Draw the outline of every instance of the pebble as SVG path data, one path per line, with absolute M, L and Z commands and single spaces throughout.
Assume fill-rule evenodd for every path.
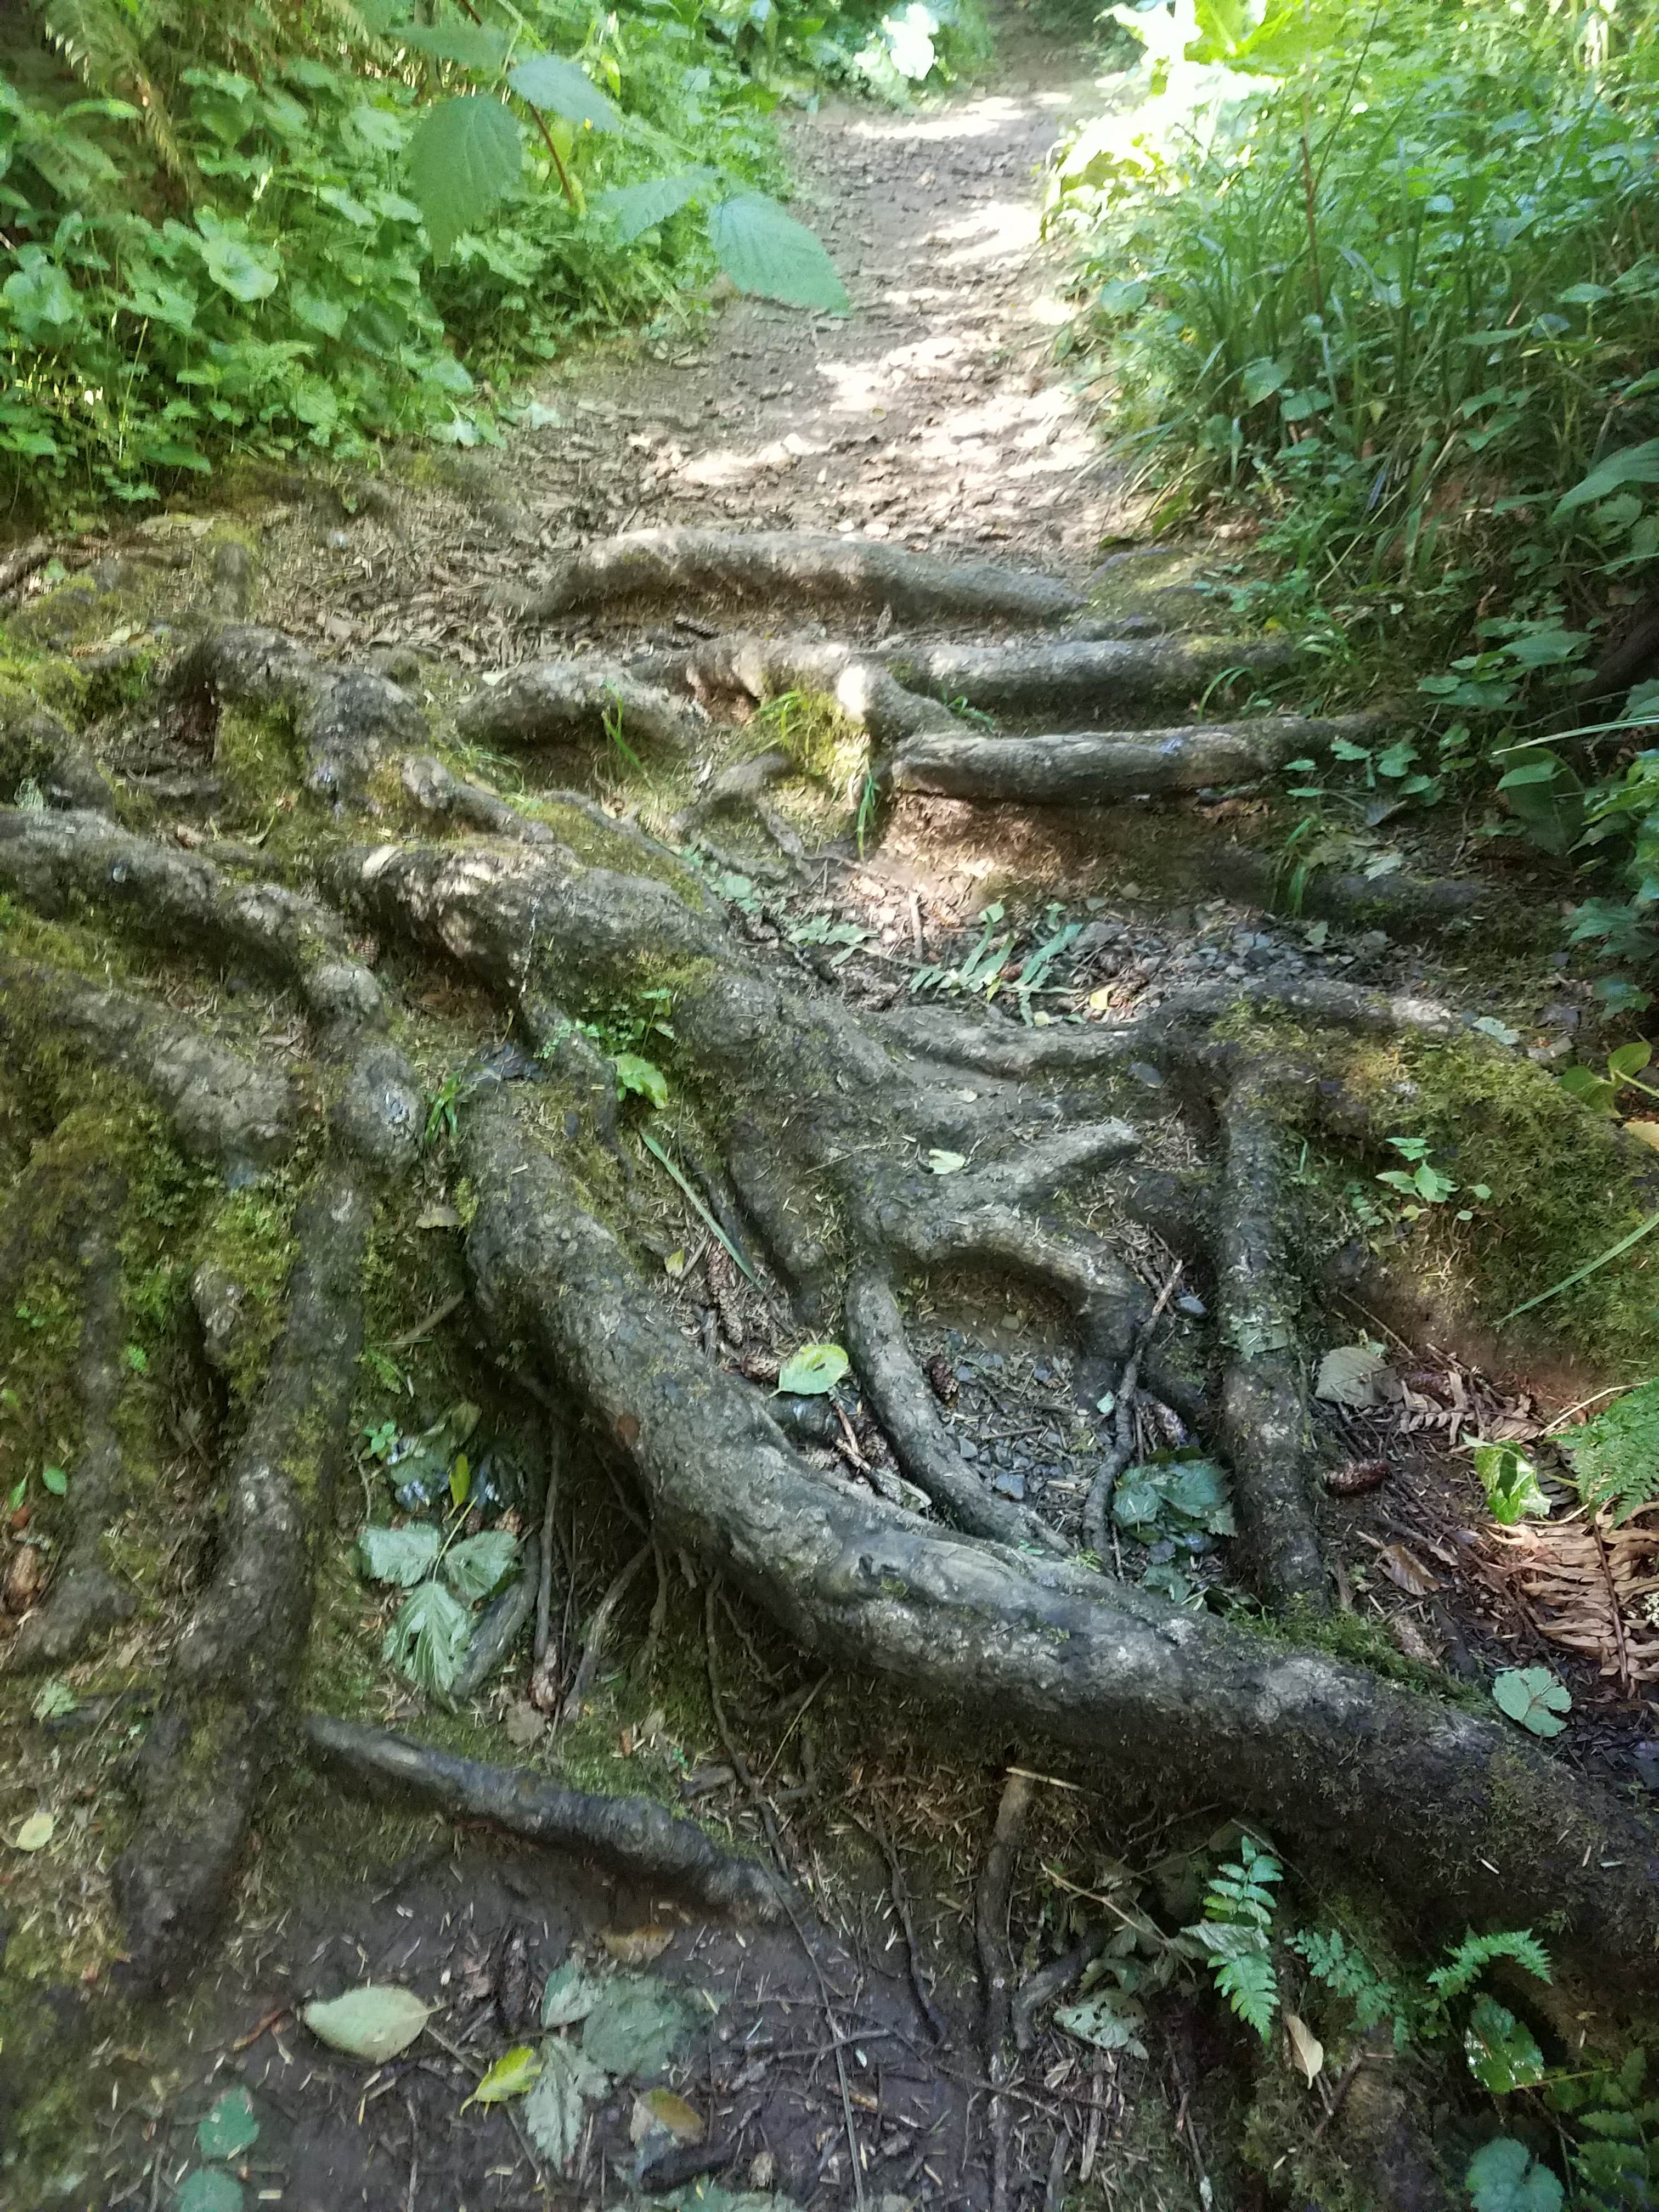
M 999 1472 L 993 1479 L 991 1488 L 1005 1498 L 1018 1502 L 1024 1500 L 1025 1494 L 1025 1479 L 1017 1471 Z

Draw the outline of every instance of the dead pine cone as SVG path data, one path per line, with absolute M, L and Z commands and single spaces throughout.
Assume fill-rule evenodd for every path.
M 1328 1470 L 1323 1478 L 1327 1492 L 1333 1496 L 1344 1498 L 1359 1495 L 1382 1486 L 1388 1478 L 1390 1468 L 1385 1457 L 1350 1461 L 1341 1467 Z
M 958 1396 L 958 1382 L 954 1370 L 944 1355 L 936 1355 L 926 1364 L 926 1373 L 933 1391 L 940 1402 L 947 1407 L 954 1405 Z

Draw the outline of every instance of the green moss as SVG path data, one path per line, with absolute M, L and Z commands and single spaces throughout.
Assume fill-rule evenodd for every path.
M 208 1264 L 222 1269 L 239 1285 L 242 1304 L 229 1348 L 227 1379 L 234 1403 L 247 1405 L 264 1376 L 270 1352 L 282 1328 L 286 1308 L 286 1287 L 297 1251 L 293 1234 L 295 1194 L 291 1183 L 283 1182 L 230 1193 L 214 1210 L 196 1249 L 194 1265 Z
M 302 765 L 288 714 L 226 704 L 221 711 L 214 751 L 215 766 L 225 778 L 231 803 L 237 817 L 264 819 L 299 787 Z

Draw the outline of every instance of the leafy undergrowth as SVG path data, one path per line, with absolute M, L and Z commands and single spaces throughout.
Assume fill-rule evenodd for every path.
M 689 0 L 595 12 L 573 0 L 405 9 L 392 0 L 281 12 L 257 0 L 212 10 L 157 0 L 33 0 L 0 29 L 0 483 L 8 501 L 144 501 L 228 451 L 349 457 L 394 433 L 476 445 L 520 414 L 495 388 L 598 332 L 627 324 L 667 342 L 695 325 L 718 264 L 739 288 L 831 311 L 847 303 L 821 246 L 769 197 L 783 185 L 772 111 L 835 77 L 888 99 L 983 58 L 985 36 L 969 0 L 883 12 L 873 0 L 710 7 Z

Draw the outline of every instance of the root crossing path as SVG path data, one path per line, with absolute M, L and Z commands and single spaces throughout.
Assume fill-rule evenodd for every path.
M 991 1752 L 1061 1763 L 1101 1799 L 1255 1820 L 1312 1864 L 1340 1863 L 1455 1927 L 1535 1921 L 1636 1984 L 1653 1978 L 1656 1854 L 1646 1821 L 1443 1676 L 1335 1656 L 1309 1382 L 1334 1289 L 1302 1207 L 1307 1145 L 1374 1149 L 1385 1136 L 1344 1075 L 1358 1048 L 1425 1039 L 1496 1053 L 1455 1006 L 1257 925 L 1247 949 L 1150 988 L 1113 953 L 1122 925 L 1048 915 L 1018 951 L 1003 899 L 971 917 L 900 860 L 947 836 L 970 884 L 1058 817 L 1150 873 L 1158 846 L 1220 867 L 1207 814 L 1357 724 L 1252 709 L 1285 645 L 1196 630 L 1167 592 L 1108 605 L 1085 588 L 1087 508 L 1064 484 L 1067 400 L 1026 387 L 968 310 L 973 284 L 1037 283 L 1005 234 L 1053 108 L 1011 94 L 911 119 L 836 118 L 808 146 L 868 149 L 870 199 L 841 207 L 894 322 L 789 336 L 823 423 L 908 410 L 886 481 L 859 443 L 807 502 L 772 504 L 672 464 L 631 531 L 560 525 L 461 641 L 301 594 L 278 531 L 269 588 L 204 547 L 167 615 L 165 653 L 81 730 L 39 713 L 3 759 L 1 1004 L 14 1131 L 0 1238 L 5 1310 L 57 1330 L 58 1365 L 20 1366 L 69 1472 L 30 1509 L 47 1534 L 0 1677 L 43 1729 L 80 1710 L 64 1669 L 121 1715 L 118 1808 L 62 1753 L 26 1884 L 36 1922 L 98 1896 L 109 1948 L 84 1978 L 148 2002 L 190 1987 L 234 1905 L 334 1793 L 376 1787 L 796 1932 L 828 2020 L 848 2163 L 778 2176 L 801 2199 L 864 2200 L 859 2112 L 793 1831 L 816 1795 L 805 1701 L 767 1764 L 747 1757 L 730 1703 L 729 1632 L 776 1692 L 757 1637 L 816 1679 L 885 1682 Z M 678 1812 L 585 1793 L 556 1771 L 625 1622 L 643 1681 L 687 1635 L 721 1763 L 664 1770 Z M 1033 2106 L 1004 1992 L 988 2044 L 994 2142 L 963 2126 L 969 2203 L 1030 2198 L 1008 2132 Z M 1150 1457 L 1178 1447 L 1183 1571 L 1146 1573 Z M 439 2046 L 527 2018 L 510 1940 Z M 720 1788 L 752 1814 L 763 1866 L 733 1867 L 684 1816 Z M 1012 1400 L 1004 1352 L 963 1359 L 988 1285 L 1045 1407 Z M 938 245 L 902 265 L 892 163 L 907 163 Z M 906 314 L 963 349 L 933 398 Z M 4 2050 L 55 2051 L 70 2011 L 41 2001 Z M 945 512 L 927 522 L 928 441 L 957 437 Z M 888 482 L 872 529 L 835 527 L 840 492 Z M 574 2120 L 541 2154 L 568 2173 L 592 2148 Z M 1101 961 L 1101 988 L 1057 994 L 1057 962 Z M 772 324 L 750 309 L 720 337 L 730 365 Z M 621 1733 L 626 1759 L 670 1725 L 664 1706 Z M 400 526 L 364 521 L 371 585 Z M 995 501 L 1018 498 L 1029 534 L 1002 545 Z

